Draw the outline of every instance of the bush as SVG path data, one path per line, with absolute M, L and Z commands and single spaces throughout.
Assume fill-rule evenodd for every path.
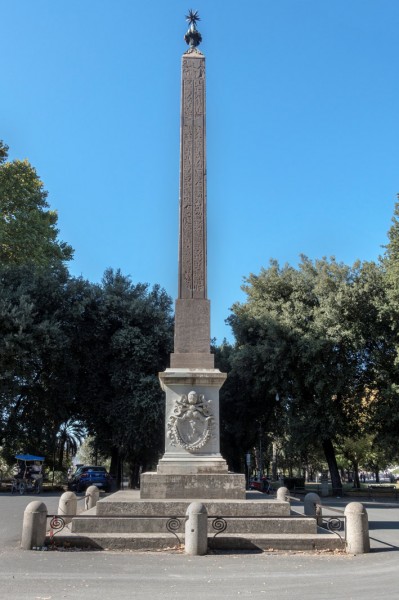
M 54 481 L 54 485 L 65 485 L 67 482 L 67 475 L 66 471 L 54 471 Z M 51 471 L 50 471 L 45 474 L 45 481 L 51 484 L 53 483 L 53 472 Z

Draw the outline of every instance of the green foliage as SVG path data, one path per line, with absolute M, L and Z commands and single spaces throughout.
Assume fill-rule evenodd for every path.
M 88 435 L 83 441 L 78 450 L 76 457 L 76 464 L 93 465 L 100 465 L 104 466 L 109 470 L 110 460 L 110 455 L 108 451 L 105 455 L 100 453 L 96 445 L 96 441 L 94 436 Z
M 397 433 L 399 426 L 399 202 L 396 202 L 392 219 L 392 224 L 388 232 L 388 243 L 385 249 L 385 253 L 381 260 L 381 267 L 380 272 L 383 279 L 384 295 L 380 294 L 378 298 L 378 317 L 377 324 L 379 328 L 378 338 L 373 348 L 375 384 L 374 389 L 377 395 L 370 404 L 376 444 L 380 447 L 393 448 L 397 447 Z
M 72 458 L 75 456 L 80 446 L 86 437 L 87 433 L 85 425 L 81 422 L 71 418 L 61 423 L 56 436 L 56 453 L 58 457 L 58 467 L 61 471 L 65 467 L 69 466 Z
M 399 459 L 399 451 L 396 445 L 390 445 L 380 444 L 376 435 L 372 433 L 364 433 L 355 437 L 342 439 L 338 443 L 338 460 L 343 467 L 354 471 L 355 477 L 355 486 L 360 489 L 359 469 L 362 469 L 373 472 L 378 476 L 379 471 L 385 468 Z
M 241 379 L 237 371 L 232 369 L 232 360 L 235 354 L 235 349 L 225 339 L 221 346 L 211 348 L 215 355 L 215 367 L 229 374 L 227 379 L 220 391 L 220 440 L 222 453 L 229 465 L 230 470 L 241 473 L 245 468 L 243 462 L 245 453 L 256 444 L 258 434 L 257 419 L 259 415 L 254 406 L 249 404 L 246 392 L 245 384 Z
M 395 205 L 392 220 L 392 224 L 388 232 L 388 243 L 385 248 L 385 254 L 383 259 L 391 284 L 396 290 L 399 289 L 399 200 Z
M 81 279 L 70 278 L 64 268 L 50 271 L 26 266 L 2 266 L 0 272 L 0 430 L 5 458 L 11 462 L 16 452 L 25 451 L 45 454 L 49 463 L 55 456 L 60 467 L 74 453 L 86 433 L 85 426 L 94 435 L 97 449 L 110 456 L 114 451 L 128 461 L 141 464 L 155 460 L 163 442 L 162 420 L 164 403 L 156 373 L 165 368 L 172 343 L 171 299 L 157 285 L 150 290 L 146 284 L 135 285 L 118 271 L 107 270 L 102 285 L 93 285 Z
M 0 164 L 4 163 L 8 156 L 8 152 L 9 148 L 1 139 L 0 142 Z
M 57 470 L 53 472 L 47 472 L 47 478 L 52 484 L 54 481 L 54 485 L 60 486 L 64 486 L 67 482 L 67 472 L 64 470 Z
M 105 273 L 102 284 L 97 291 L 97 302 L 93 303 L 85 316 L 85 322 L 80 331 L 80 360 L 82 377 L 79 383 L 79 396 L 82 408 L 82 417 L 95 437 L 97 448 L 103 452 L 112 452 L 115 462 L 123 458 L 132 464 L 146 465 L 156 460 L 163 444 L 163 421 L 164 399 L 156 374 L 165 368 L 172 345 L 171 299 L 157 285 L 150 290 L 146 284 L 133 284 L 129 278 L 109 268 Z M 117 469 L 114 463 L 112 469 Z
M 71 246 L 57 239 L 58 233 L 57 225 L 58 217 L 56 211 L 48 210 L 47 194 L 35 170 L 27 160 L 6 162 L 8 148 L 0 141 L 0 263 L 4 265 L 15 265 L 32 264 L 44 267 L 53 266 L 71 260 L 73 252 Z
M 336 477 L 334 488 L 340 484 L 332 443 L 337 437 L 359 432 L 359 418 L 364 412 L 364 399 L 373 389 L 373 394 L 383 394 L 382 380 L 385 366 L 391 368 L 395 350 L 390 337 L 386 335 L 389 325 L 382 309 L 386 296 L 381 269 L 373 263 L 357 263 L 351 267 L 326 259 L 313 261 L 303 257 L 297 269 L 287 265 L 282 268 L 274 261 L 258 275 L 250 274 L 243 288 L 247 294 L 247 302 L 233 305 L 233 313 L 229 320 L 237 340 L 237 346 L 231 358 L 232 376 L 240 381 L 243 412 L 267 421 L 271 430 L 277 434 L 283 433 L 293 440 L 300 456 L 316 441 L 323 447 L 332 475 Z
M 82 280 L 69 278 L 65 269 L 47 271 L 26 266 L 2 266 L 0 272 L 0 433 L 4 443 L 4 456 L 10 461 L 16 452 L 25 451 L 53 456 L 55 450 L 56 438 L 62 423 L 75 416 L 78 409 L 76 398 L 77 376 L 80 368 L 76 351 L 76 336 L 85 304 L 90 295 L 90 285 Z

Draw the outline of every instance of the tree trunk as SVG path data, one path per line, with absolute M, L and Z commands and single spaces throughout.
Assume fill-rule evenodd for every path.
M 60 444 L 59 454 L 58 461 L 58 467 L 57 467 L 60 472 L 63 468 L 64 452 L 64 441 L 61 437 Z
M 338 468 L 336 459 L 335 452 L 331 439 L 323 440 L 322 445 L 326 460 L 329 468 L 332 484 L 333 495 L 342 495 L 342 484 Z
M 229 445 L 227 449 L 222 447 L 222 454 L 225 458 L 228 464 L 229 470 L 235 473 L 245 473 L 245 468 L 243 464 L 243 456 L 245 456 L 245 451 L 241 447 L 237 445 L 233 447 Z
M 116 479 L 117 470 L 118 456 L 118 452 L 117 448 L 113 447 L 112 449 L 111 447 L 111 455 L 110 470 L 110 474 Z
M 276 442 L 272 442 L 272 480 L 275 481 L 277 480 L 278 472 L 278 455 L 277 446 Z
M 354 486 L 356 489 L 360 489 L 361 485 L 360 487 L 359 471 L 359 468 L 357 463 L 353 463 L 354 475 Z
M 133 489 L 138 489 L 140 484 L 139 481 L 140 470 L 140 466 L 138 462 L 136 461 L 133 463 L 129 463 L 129 479 L 130 487 Z
M 111 450 L 111 458 L 110 473 L 114 479 L 115 485 L 117 490 L 121 489 L 122 471 L 122 457 L 120 456 L 118 448 L 114 447 Z

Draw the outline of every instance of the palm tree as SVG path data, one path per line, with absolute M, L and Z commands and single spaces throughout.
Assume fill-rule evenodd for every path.
M 66 460 L 76 455 L 80 445 L 87 436 L 87 430 L 85 426 L 82 422 L 71 419 L 64 421 L 60 426 L 56 438 L 56 442 L 58 457 L 58 469 L 62 471 L 65 456 Z

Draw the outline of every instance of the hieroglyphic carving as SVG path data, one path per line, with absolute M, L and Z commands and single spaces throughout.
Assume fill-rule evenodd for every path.
M 183 88 L 183 100 L 184 98 L 183 107 L 183 113 L 185 118 L 189 117 L 193 115 L 193 108 L 194 100 L 193 89 L 193 85 L 191 81 L 184 81 Z
M 182 76 L 183 80 L 191 80 L 195 79 L 204 78 L 205 74 L 205 62 L 204 58 L 197 58 L 192 57 L 188 58 L 183 58 L 182 65 Z
M 204 114 L 204 79 L 193 80 L 194 92 L 194 98 L 195 114 L 196 116 Z
M 183 84 L 182 103 L 182 120 L 181 209 L 181 243 L 180 247 L 181 297 L 205 297 L 206 289 L 206 267 L 205 190 L 205 62 L 203 58 L 183 58 L 182 71 Z
M 203 160 L 203 128 L 197 125 L 194 130 L 194 179 L 193 210 L 194 216 L 193 239 L 193 292 L 200 292 L 205 289 L 204 254 L 204 238 L 205 234 L 204 225 L 204 183 Z
M 189 125 L 183 127 L 183 160 L 186 167 L 183 172 L 182 183 L 183 191 L 182 189 L 181 224 L 181 250 L 182 254 L 181 259 L 181 268 L 185 286 L 190 291 L 192 287 L 192 239 L 193 219 L 192 210 L 192 127 Z

